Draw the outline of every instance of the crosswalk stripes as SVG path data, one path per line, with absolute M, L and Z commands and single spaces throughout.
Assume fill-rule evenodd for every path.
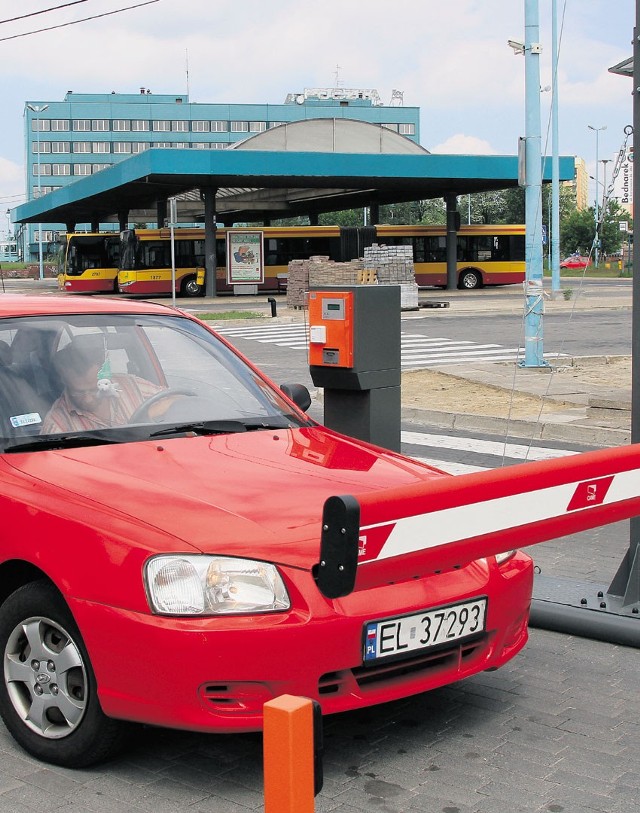
M 425 432 L 403 431 L 401 435 L 402 450 L 405 455 L 455 475 L 482 471 L 516 463 L 555 459 L 577 453 L 572 450 L 540 447 L 510 442 L 501 442 L 469 437 L 435 434 Z M 466 461 L 476 459 L 476 463 L 459 461 L 463 453 Z M 428 456 L 423 454 L 428 449 Z
M 467 340 L 455 340 L 442 337 L 421 336 L 411 333 L 401 332 L 401 364 L 403 370 L 422 369 L 430 366 L 468 363 L 473 360 L 484 361 L 512 361 L 522 357 L 523 353 L 522 348 L 513 347 L 509 348 L 493 343 L 479 343 Z M 301 323 L 293 323 L 288 325 L 276 325 L 244 326 L 238 327 L 226 326 L 218 328 L 218 332 L 232 341 L 237 338 L 304 351 L 308 350 L 307 327 Z M 555 358 L 558 354 L 548 354 Z

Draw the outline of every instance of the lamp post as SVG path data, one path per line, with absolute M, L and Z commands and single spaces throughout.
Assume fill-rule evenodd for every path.
M 40 143 L 40 120 L 39 115 L 47 109 L 49 105 L 34 105 L 27 103 L 27 108 L 32 111 L 35 115 L 32 120 L 36 123 L 37 143 L 37 156 L 38 178 L 38 199 L 41 195 L 41 166 Z M 39 266 L 39 277 L 42 281 L 44 277 L 42 240 L 42 224 L 38 223 L 38 230 Z
M 598 234 L 599 224 L 599 205 L 598 200 L 599 196 L 598 183 L 599 161 L 599 132 L 605 130 L 606 130 L 606 125 L 598 128 L 588 124 L 589 129 L 595 132 L 596 136 L 596 154 L 595 179 L 596 183 L 595 206 L 595 215 L 596 241 L 594 253 L 595 267 L 598 267 L 599 248 L 598 244 L 599 238 Z

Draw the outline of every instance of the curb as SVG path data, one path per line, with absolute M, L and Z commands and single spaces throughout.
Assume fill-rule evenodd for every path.
M 418 408 L 402 408 L 402 419 L 408 422 L 426 423 L 450 430 L 473 431 L 483 431 L 526 439 L 545 440 L 555 440 L 606 447 L 630 444 L 630 430 L 589 425 L 582 423 L 537 422 L 518 419 L 511 420 L 503 418 L 470 414 L 466 413 L 458 414 Z

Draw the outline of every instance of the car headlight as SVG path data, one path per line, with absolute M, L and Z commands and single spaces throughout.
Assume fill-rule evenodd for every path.
M 199 616 L 258 613 L 287 610 L 290 606 L 290 599 L 277 568 L 271 564 L 248 559 L 202 555 L 174 555 L 155 556 L 146 563 L 144 574 L 145 584 L 152 611 L 159 614 Z

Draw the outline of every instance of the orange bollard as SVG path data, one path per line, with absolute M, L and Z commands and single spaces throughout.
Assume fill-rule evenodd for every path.
M 263 746 L 265 813 L 314 813 L 314 753 L 313 702 L 307 699 L 286 694 L 264 704 L 264 729 Z

